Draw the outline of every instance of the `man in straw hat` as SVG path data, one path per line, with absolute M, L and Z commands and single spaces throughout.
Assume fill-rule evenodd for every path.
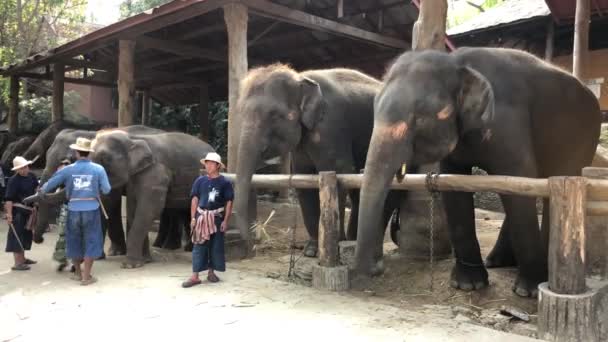
M 191 193 L 191 222 L 193 247 L 192 254 L 192 262 L 193 272 L 191 277 L 181 284 L 185 289 L 201 283 L 199 273 L 208 270 L 207 280 L 212 283 L 220 281 L 214 271 L 225 272 L 224 233 L 227 229 L 232 210 L 232 204 L 234 193 L 232 184 L 218 173 L 223 166 L 220 155 L 212 152 L 207 154 L 201 161 L 207 171 L 207 175 L 198 177 L 193 185 Z
M 12 171 L 16 172 L 8 181 L 5 197 L 5 209 L 9 226 L 6 248 L 6 252 L 12 252 L 14 257 L 14 265 L 11 270 L 20 271 L 30 270 L 30 265 L 37 263 L 25 257 L 25 250 L 30 250 L 32 245 L 33 233 L 27 226 L 28 221 L 33 211 L 33 208 L 22 203 L 23 199 L 35 193 L 39 184 L 37 179 L 30 171 L 29 166 L 33 163 L 20 156 L 14 157 Z
M 42 186 L 40 191 L 42 196 L 46 193 L 53 191 L 61 185 L 65 186 L 68 203 L 68 217 L 65 234 L 66 242 L 66 257 L 71 259 L 75 267 L 74 279 L 80 281 L 82 285 L 90 285 L 98 280 L 91 275 L 93 262 L 103 254 L 103 236 L 99 209 L 100 205 L 99 200 L 100 192 L 107 195 L 111 189 L 106 172 L 102 166 L 92 162 L 88 159 L 89 153 L 93 152 L 91 145 L 91 140 L 80 137 L 69 147 L 76 152 L 77 161 L 70 165 L 66 166 L 54 174 L 48 182 Z M 84 269 L 80 268 L 84 260 Z

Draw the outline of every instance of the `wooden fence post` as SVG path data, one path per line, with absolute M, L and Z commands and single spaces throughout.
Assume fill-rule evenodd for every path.
M 539 298 L 538 307 L 539 321 L 538 326 L 539 338 L 554 341 L 598 341 L 598 322 L 597 311 L 595 307 L 595 291 L 587 291 L 585 276 L 585 227 L 587 183 L 586 179 L 582 177 L 550 177 L 549 182 L 550 204 L 550 230 L 548 264 L 549 268 L 549 281 L 539 285 Z
M 313 266 L 313 287 L 333 291 L 341 291 L 349 289 L 348 267 L 339 264 L 339 251 L 338 247 L 339 233 L 338 185 L 336 173 L 333 171 L 319 173 L 319 186 L 320 208 L 321 212 L 319 226 L 319 264 Z
M 586 219 L 586 262 L 587 274 L 595 274 L 599 275 L 604 279 L 608 279 L 608 253 L 605 252 L 608 245 L 608 215 L 600 216 L 590 216 L 588 215 Z M 598 179 L 608 180 L 608 168 L 584 167 L 582 173 L 583 177 Z

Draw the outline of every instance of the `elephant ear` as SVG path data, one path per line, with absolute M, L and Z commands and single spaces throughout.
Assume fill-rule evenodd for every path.
M 134 139 L 131 146 L 129 150 L 129 174 L 134 175 L 144 170 L 152 165 L 155 161 L 151 150 L 147 142 L 143 140 L 139 139 Z
M 301 82 L 302 97 L 300 105 L 301 121 L 306 128 L 312 129 L 321 118 L 322 109 L 321 108 L 323 95 L 319 84 L 310 78 L 304 77 Z
M 494 114 L 494 93 L 491 84 L 482 74 L 470 67 L 464 67 L 462 70 L 462 80 L 459 98 L 459 117 L 462 133 L 464 133 L 484 127 L 484 124 L 491 120 Z

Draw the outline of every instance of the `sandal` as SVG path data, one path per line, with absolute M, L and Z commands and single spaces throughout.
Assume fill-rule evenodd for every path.
M 219 277 L 216 277 L 218 276 L 214 274 L 210 274 L 207 276 L 207 280 L 211 283 L 216 283 L 220 281 Z
M 37 261 L 29 259 L 26 258 L 24 263 L 27 265 L 30 265 L 37 264 Z
M 11 270 L 16 271 L 25 271 L 30 270 L 30 266 L 24 263 L 22 264 L 16 265 L 11 268 Z
M 82 279 L 81 275 L 73 274 L 69 277 L 72 280 L 81 282 L 82 280 Z
M 81 282 L 81 286 L 86 286 L 94 283 L 97 282 L 97 278 L 90 276 L 90 278 L 85 280 L 84 278 Z
M 202 283 L 200 279 L 195 280 L 190 278 L 186 281 L 182 283 L 182 287 L 185 288 L 189 288 L 193 286 L 198 285 Z

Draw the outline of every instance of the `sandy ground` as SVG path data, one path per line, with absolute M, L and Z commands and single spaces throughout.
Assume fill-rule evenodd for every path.
M 11 272 L 12 257 L 6 253 L 0 260 L 0 341 L 68 341 L 149 340 L 219 338 L 229 341 L 239 339 L 272 341 L 276 340 L 307 341 L 314 339 L 346 338 L 350 340 L 415 341 L 533 341 L 528 338 L 483 327 L 474 319 L 480 315 L 476 308 L 482 308 L 473 295 L 460 292 L 453 293 L 452 299 L 440 297 L 447 293 L 443 271 L 438 271 L 437 294 L 416 294 L 426 282 L 423 267 L 401 263 L 405 269 L 415 267 L 407 278 L 418 279 L 401 285 L 400 291 L 393 288 L 403 274 L 388 262 L 387 278 L 379 279 L 371 289 L 361 289 L 339 294 L 323 292 L 286 281 L 285 247 L 275 246 L 268 248 L 253 260 L 228 262 L 228 272 L 220 275 L 223 282 L 182 289 L 179 284 L 190 274 L 189 254 L 181 252 L 154 251 L 155 262 L 135 270 L 120 270 L 120 257 L 97 262 L 93 271 L 100 281 L 92 286 L 84 287 L 68 279 L 69 273 L 56 273 L 55 264 L 50 258 L 56 237 L 55 231 L 46 235 L 44 244 L 35 246 L 28 256 L 40 262 L 27 272 Z M 8 228 L 3 220 L 0 224 L 0 245 L 4 247 Z M 289 236 L 284 225 L 275 231 L 268 229 L 273 236 Z M 298 228 L 298 241 L 303 241 L 303 225 Z M 293 217 L 290 210 L 281 210 L 286 219 Z M 272 205 L 261 208 L 261 212 L 272 210 Z M 469 301 L 469 305 L 454 305 Z M 505 285 L 510 287 L 510 278 Z

